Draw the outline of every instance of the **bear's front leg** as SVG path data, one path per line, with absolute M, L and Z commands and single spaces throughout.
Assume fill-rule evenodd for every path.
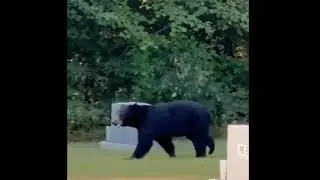
M 169 156 L 170 157 L 176 157 L 175 154 L 175 147 L 172 141 L 172 137 L 168 136 L 169 137 L 158 137 L 154 140 L 158 142 L 158 143 L 165 151 Z
M 152 136 L 146 133 L 140 133 L 139 131 L 138 136 L 138 143 L 134 152 L 133 151 L 133 156 L 132 154 L 131 159 L 140 159 L 144 157 L 150 150 L 153 144 L 153 141 Z

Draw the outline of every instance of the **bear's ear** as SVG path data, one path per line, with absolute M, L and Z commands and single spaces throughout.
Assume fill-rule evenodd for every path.
M 139 103 L 135 103 L 129 106 L 131 111 L 136 113 L 140 115 L 141 115 L 145 114 L 148 110 L 148 106 L 137 104 Z
M 144 108 L 144 106 L 137 103 L 134 103 L 132 106 L 132 108 L 136 110 L 137 111 L 139 111 Z
M 145 105 L 140 105 L 139 107 L 139 111 L 141 114 L 142 115 L 146 115 L 146 113 L 148 113 L 150 107 L 151 107 L 153 106 Z
M 127 111 L 132 112 L 136 112 L 140 109 L 140 105 L 139 105 L 136 103 L 132 104 L 127 106 Z

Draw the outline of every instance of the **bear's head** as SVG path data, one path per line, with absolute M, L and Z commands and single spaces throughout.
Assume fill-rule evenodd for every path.
M 143 121 L 144 121 L 147 115 L 149 108 L 153 107 L 150 105 L 140 105 L 136 103 L 129 105 L 121 105 L 118 114 L 118 118 L 110 123 L 114 124 L 113 125 L 120 127 L 118 126 L 127 126 L 131 127 L 138 128 Z

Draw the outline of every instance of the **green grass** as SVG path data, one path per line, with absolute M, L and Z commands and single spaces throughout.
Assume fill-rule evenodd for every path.
M 132 152 L 128 151 L 122 151 L 101 149 L 97 143 L 74 143 L 68 144 L 68 176 L 73 178 L 77 177 L 148 177 L 153 176 L 158 177 L 162 176 L 175 177 L 184 177 L 188 176 L 193 177 L 199 177 L 199 179 L 214 177 L 219 177 L 219 159 L 225 159 L 226 155 L 226 140 L 216 140 L 216 150 L 214 154 L 205 158 L 196 159 L 194 150 L 191 141 L 175 141 L 176 149 L 176 158 L 169 159 L 165 152 L 161 149 L 152 148 L 145 158 L 141 160 L 127 160 L 123 159 L 131 156 Z

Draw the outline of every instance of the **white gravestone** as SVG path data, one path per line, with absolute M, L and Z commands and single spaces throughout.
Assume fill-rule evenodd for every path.
M 138 142 L 137 135 L 137 131 L 135 128 L 129 127 L 125 127 L 107 126 L 106 129 L 106 141 L 101 141 L 100 143 L 100 147 L 103 148 L 111 149 L 130 150 L 134 150 Z M 119 112 L 121 105 L 131 105 L 136 103 L 139 105 L 150 105 L 150 104 L 139 102 L 121 102 L 119 103 L 112 103 L 111 108 L 111 119 L 114 119 L 119 118 L 118 112 Z
M 136 145 L 138 143 L 137 138 L 137 131 L 135 128 L 127 127 L 121 127 L 111 126 L 107 126 L 106 129 L 106 141 L 111 142 L 115 142 L 119 143 L 124 144 Z
M 227 153 L 227 169 L 226 167 L 227 177 L 225 177 L 229 180 L 248 180 L 249 178 L 249 126 L 247 125 L 229 125 L 228 128 L 228 132 Z
M 220 160 L 220 180 L 226 180 L 227 178 L 226 179 L 227 174 L 226 169 L 227 171 L 227 161 L 225 160 Z

